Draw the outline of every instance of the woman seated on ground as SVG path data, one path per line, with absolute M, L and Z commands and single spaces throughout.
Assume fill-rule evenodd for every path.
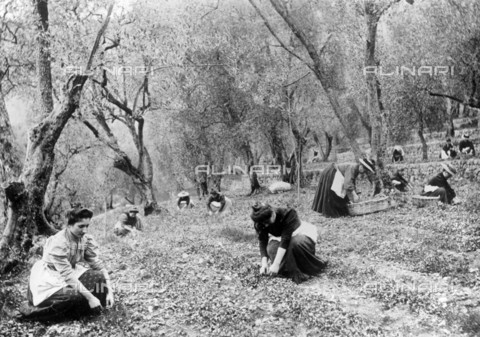
M 47 239 L 44 247 L 42 259 L 34 264 L 31 271 L 27 294 L 28 300 L 20 309 L 23 318 L 44 321 L 54 321 L 70 317 L 78 317 L 85 314 L 99 312 L 102 307 L 113 305 L 114 299 L 109 276 L 107 271 L 98 256 L 98 248 L 92 237 L 86 234 L 93 214 L 88 208 L 73 209 L 67 213 L 68 222 L 66 228 Z M 79 263 L 86 262 L 90 268 L 86 268 Z
M 356 189 L 356 179 L 360 173 L 365 173 L 370 181 L 374 182 L 375 166 L 375 162 L 367 159 L 360 159 L 358 163 L 349 163 L 339 164 L 333 163 L 321 172 L 318 185 L 314 199 L 312 209 L 317 212 L 321 213 L 327 217 L 339 217 L 348 215 L 348 211 L 347 204 L 353 202 L 358 202 L 359 198 Z
M 442 203 L 448 204 L 457 203 L 454 201 L 456 194 L 452 187 L 449 184 L 447 180 L 456 174 L 456 170 L 450 163 L 444 164 L 442 162 L 442 172 L 436 175 L 436 176 L 429 180 L 423 191 L 422 196 L 426 196 L 433 197 L 439 196 Z
M 139 231 L 143 231 L 143 226 L 141 220 L 137 215 L 139 212 L 138 208 L 132 205 L 127 207 L 127 211 L 121 214 L 117 222 L 114 227 L 114 232 L 117 236 L 124 237 L 131 233 L 135 234 Z
M 315 246 L 317 239 L 317 231 L 315 226 L 306 222 L 301 222 L 295 209 L 283 208 L 275 208 L 267 204 L 255 204 L 250 218 L 254 221 L 254 227 L 258 235 L 260 248 L 261 262 L 260 274 L 265 274 L 267 273 L 275 275 L 277 274 L 291 278 L 298 284 L 312 276 L 319 274 L 326 267 L 327 263 L 319 259 L 315 254 Z M 270 268 L 268 264 L 269 259 L 271 263 Z
M 194 206 L 194 204 L 190 197 L 189 193 L 185 191 L 181 191 L 178 195 L 177 202 L 177 209 L 179 210 L 187 208 L 193 208 Z
M 212 189 L 210 193 L 210 195 L 207 201 L 207 205 L 208 213 L 209 215 L 220 214 L 226 214 L 232 206 L 232 201 L 228 198 L 214 189 Z M 218 207 L 212 207 L 214 201 L 220 204 L 220 206 Z

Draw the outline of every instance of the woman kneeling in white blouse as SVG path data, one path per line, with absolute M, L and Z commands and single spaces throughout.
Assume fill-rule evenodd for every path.
M 98 247 L 92 237 L 86 234 L 93 214 L 88 208 L 71 209 L 67 214 L 68 224 L 65 228 L 47 240 L 44 249 L 42 259 L 34 264 L 31 271 L 27 296 L 29 301 L 20 308 L 23 318 L 45 321 L 57 320 L 71 316 L 76 317 L 93 312 L 98 312 L 103 307 L 111 307 L 114 301 L 113 294 L 108 273 L 97 254 Z M 83 267 L 79 262 L 86 262 L 90 268 Z

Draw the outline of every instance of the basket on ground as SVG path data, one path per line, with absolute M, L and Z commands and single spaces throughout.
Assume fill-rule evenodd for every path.
M 427 196 L 416 195 L 412 196 L 412 204 L 418 207 L 424 207 L 432 205 L 436 205 L 440 199 L 440 196 L 431 197 Z
M 350 204 L 348 206 L 348 211 L 351 216 L 363 215 L 367 214 L 386 210 L 391 207 L 391 201 L 389 197 L 384 197 L 382 198 L 374 199 L 356 203 Z

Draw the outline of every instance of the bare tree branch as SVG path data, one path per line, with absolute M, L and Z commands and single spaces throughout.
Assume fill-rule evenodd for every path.
M 437 93 L 429 91 L 430 90 L 425 89 L 428 93 L 430 96 L 447 98 L 462 104 L 469 107 L 473 108 L 480 109 L 480 105 L 478 101 L 479 100 L 471 99 L 469 100 L 471 101 L 467 101 L 463 100 L 451 95 L 441 93 Z
M 100 41 L 106 30 L 108 26 L 113 8 L 114 4 L 112 3 L 108 6 L 107 16 L 101 28 L 97 34 L 96 40 L 95 40 L 93 48 L 88 60 L 86 68 L 86 72 L 90 72 L 93 61 L 94 56 L 100 44 Z
M 94 79 L 92 79 L 93 82 L 101 86 L 103 95 L 109 102 L 115 105 L 129 115 L 132 116 L 132 110 L 125 104 L 121 102 L 118 98 L 114 96 L 106 86 L 105 80 L 104 82 L 100 82 Z
M 305 74 L 299 78 L 290 83 L 283 85 L 283 87 L 287 87 L 292 85 L 295 84 L 300 81 L 312 73 L 310 72 L 309 72 Z
M 199 19 L 202 20 L 211 13 L 218 9 L 219 5 L 219 0 L 217 0 L 217 2 L 216 6 L 212 7 L 213 9 L 205 14 Z
M 279 37 L 273 29 L 267 19 L 256 5 L 253 0 L 249 0 L 249 1 L 259 15 L 270 32 L 280 44 L 282 47 L 284 49 L 293 56 L 298 59 L 314 72 L 313 66 L 289 48 L 286 45 Z

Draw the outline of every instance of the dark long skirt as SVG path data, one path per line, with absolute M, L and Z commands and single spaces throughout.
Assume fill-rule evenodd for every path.
M 315 242 L 307 236 L 303 235 L 298 235 L 293 237 L 292 237 L 280 267 L 279 274 L 286 277 L 292 278 L 295 283 L 299 283 L 306 280 L 311 276 L 317 275 L 325 269 L 327 265 L 327 263 L 318 258 L 315 254 Z M 268 243 L 267 252 L 271 261 L 274 261 L 280 242 L 276 240 L 272 240 Z
M 90 308 L 88 302 L 84 296 L 78 291 L 69 286 L 67 286 L 52 295 L 37 306 L 33 306 L 32 294 L 29 287 L 27 293 L 28 303 L 25 303 L 21 306 L 20 311 L 24 319 L 43 321 L 57 321 L 75 318 L 94 312 Z M 79 277 L 79 281 L 84 285 L 86 289 L 92 292 L 92 294 L 100 300 L 102 306 L 105 307 L 108 290 L 106 286 L 106 281 L 102 272 L 89 269 Z
M 347 205 L 349 201 L 348 196 L 344 198 L 339 197 L 335 192 L 331 190 L 336 171 L 337 171 L 333 163 L 325 169 L 324 169 L 320 175 L 318 185 L 314 199 L 312 208 L 313 210 L 322 214 L 326 217 L 336 217 L 347 216 L 349 215 Z

